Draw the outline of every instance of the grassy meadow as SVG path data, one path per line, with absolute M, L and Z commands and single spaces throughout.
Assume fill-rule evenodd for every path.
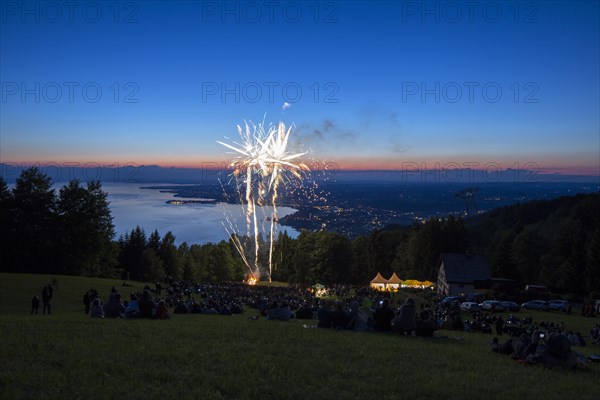
M 61 276 L 10 274 L 0 273 L 0 399 L 365 399 L 523 399 L 596 399 L 600 390 L 600 366 L 594 364 L 586 370 L 571 372 L 517 364 L 508 357 L 490 352 L 491 335 L 438 330 L 434 339 L 315 329 L 316 321 L 273 322 L 264 319 L 250 320 L 253 310 L 237 316 L 175 315 L 166 321 L 143 320 L 93 320 L 83 313 L 82 295 L 87 289 L 96 288 L 104 300 L 113 284 L 123 293 L 141 289 L 144 284 L 135 282 L 132 288 L 121 287 L 121 281 Z M 29 315 L 31 297 L 39 292 L 52 278 L 56 279 L 52 316 Z M 519 316 L 533 315 L 534 320 L 553 320 L 586 334 L 597 320 L 546 312 L 521 312 Z M 600 348 L 588 346 L 574 349 L 585 354 L 600 353 Z

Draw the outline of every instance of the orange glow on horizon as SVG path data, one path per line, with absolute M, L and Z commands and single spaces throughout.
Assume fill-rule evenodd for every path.
M 450 158 L 418 157 L 400 159 L 384 158 L 375 159 L 361 158 L 347 158 L 336 160 L 331 159 L 319 160 L 305 160 L 306 164 L 313 170 L 368 171 L 410 171 L 468 169 L 485 169 L 486 167 L 504 170 L 509 169 L 522 169 L 531 170 L 536 169 L 538 173 L 557 174 L 600 176 L 600 164 L 596 161 L 590 161 L 578 159 L 576 163 L 565 160 L 544 159 L 540 157 L 514 159 L 504 156 L 499 156 L 495 158 Z M 221 170 L 229 168 L 229 160 L 215 159 L 203 161 L 182 159 L 178 160 L 154 159 L 117 159 L 100 161 L 84 160 L 57 160 L 48 158 L 34 161 L 3 159 L 2 163 L 13 167 L 30 166 L 48 166 L 66 168 L 92 168 L 101 167 L 106 168 L 148 166 L 158 166 L 164 168 L 202 169 L 207 170 Z

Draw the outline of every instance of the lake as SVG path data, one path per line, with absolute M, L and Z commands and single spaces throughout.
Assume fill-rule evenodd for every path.
M 147 235 L 157 229 L 161 236 L 170 231 L 175 235 L 177 244 L 185 242 L 189 244 L 200 244 L 228 240 L 229 236 L 223 224 L 231 230 L 232 226 L 239 235 L 245 235 L 247 231 L 246 218 L 239 204 L 218 203 L 214 204 L 165 204 L 168 199 L 186 200 L 183 198 L 174 198 L 172 193 L 162 193 L 158 190 L 152 189 L 141 189 L 140 186 L 166 186 L 166 184 L 103 183 L 102 188 L 107 193 L 116 233 L 116 237 L 132 230 L 138 225 L 144 229 Z M 267 219 L 271 212 L 272 207 L 265 207 L 257 215 L 263 237 L 267 238 L 270 231 L 270 223 Z M 294 208 L 284 207 L 277 207 L 279 218 L 296 212 Z M 289 227 L 276 225 L 280 231 L 286 231 L 292 237 L 296 238 L 299 232 Z

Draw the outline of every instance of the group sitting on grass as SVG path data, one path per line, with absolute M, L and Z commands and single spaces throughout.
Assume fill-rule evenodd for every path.
M 87 312 L 94 318 L 130 318 L 167 319 L 172 309 L 172 314 L 195 314 L 224 315 L 243 314 L 248 307 L 257 310 L 258 315 L 250 318 L 256 319 L 262 316 L 267 320 L 284 321 L 295 319 L 317 320 L 316 326 L 323 329 L 346 330 L 387 333 L 408 336 L 432 337 L 437 329 L 485 333 L 510 336 L 503 344 L 495 337 L 492 342 L 493 350 L 499 353 L 509 354 L 524 363 L 540 363 L 550 367 L 559 366 L 571 368 L 578 359 L 577 354 L 565 353 L 557 354 L 558 347 L 585 346 L 586 342 L 579 332 L 568 331 L 564 324 L 542 321 L 536 324 L 530 316 L 520 319 L 510 313 L 505 319 L 500 315 L 487 312 L 474 312 L 463 321 L 464 314 L 456 307 L 443 303 L 432 297 L 418 309 L 413 298 L 396 299 L 388 293 L 381 293 L 370 290 L 357 290 L 352 293 L 343 286 L 337 287 L 338 300 L 320 299 L 312 291 L 299 286 L 280 287 L 252 286 L 235 282 L 216 284 L 195 284 L 171 281 L 153 289 L 147 285 L 142 292 L 130 293 L 129 300 L 125 301 L 114 286 L 106 302 L 102 303 L 97 292 L 91 289 L 84 297 Z M 600 344 L 600 327 L 598 323 L 589 333 L 588 338 L 592 344 Z
M 99 297 L 95 297 L 92 302 L 90 312 L 91 318 L 136 318 L 159 319 L 167 319 L 169 316 L 169 308 L 163 299 L 154 300 L 148 290 L 144 290 L 139 301 L 137 293 L 131 293 L 129 301 L 123 302 L 121 294 L 113 287 L 110 293 L 107 301 L 103 304 Z
M 558 331 L 553 331 L 547 332 L 540 330 L 536 330 L 530 335 L 524 333 L 517 337 L 512 337 L 503 343 L 499 343 L 498 338 L 494 337 L 491 343 L 493 352 L 509 355 L 515 360 L 521 363 L 528 364 L 539 364 L 549 368 L 557 368 L 574 369 L 578 366 L 587 366 L 587 361 L 585 357 L 571 349 L 572 342 L 567 335 Z
M 418 313 L 413 299 L 409 297 L 402 302 L 396 310 L 390 304 L 390 300 L 385 298 L 377 299 L 374 303 L 367 297 L 351 299 L 348 304 L 338 301 L 333 304 L 327 301 L 321 303 L 317 313 L 318 323 L 319 328 L 347 329 L 362 332 L 396 333 L 402 335 L 431 337 L 438 326 L 432 318 L 431 310 L 424 308 Z

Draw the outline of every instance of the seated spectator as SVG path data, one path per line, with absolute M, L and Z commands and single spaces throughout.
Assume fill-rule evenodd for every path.
M 365 297 L 362 301 L 362 303 L 358 310 L 356 315 L 354 321 L 353 327 L 355 331 L 362 332 L 372 331 L 374 323 L 373 318 L 373 313 L 371 309 L 371 301 Z
M 354 319 L 358 312 L 359 307 L 360 309 L 360 304 L 357 298 L 354 298 L 349 302 L 348 307 L 348 317 L 350 320 Z
M 140 316 L 140 311 L 136 293 L 132 293 L 130 296 L 130 300 L 125 309 L 125 310 L 124 314 L 126 318 L 139 318 Z
M 394 313 L 389 306 L 389 301 L 386 299 L 379 301 L 379 307 L 375 310 L 374 315 L 374 322 L 375 330 L 379 332 L 387 332 L 391 331 L 391 322 L 394 317 Z
M 465 330 L 465 326 L 459 313 L 457 313 L 452 316 L 451 329 L 454 330 L 463 331 Z M 478 329 L 482 329 L 482 325 L 481 321 L 478 321 Z
M 208 306 L 204 308 L 202 313 L 205 314 L 214 315 L 218 315 L 219 313 L 216 308 L 218 308 L 212 300 L 210 302 L 209 300 Z
M 400 306 L 397 315 L 393 320 L 394 330 L 396 332 L 407 335 L 411 335 L 416 329 L 416 323 L 415 319 L 416 315 L 416 309 L 415 304 L 413 299 L 409 297 L 406 300 L 404 304 Z
M 203 312 L 201 305 L 195 302 L 194 302 L 191 304 L 190 311 L 192 314 L 199 314 Z
M 138 303 L 139 308 L 141 317 L 151 319 L 154 315 L 154 310 L 156 306 L 154 302 L 151 297 L 150 291 L 145 289 L 142 295 L 142 299 Z
M 104 316 L 104 310 L 99 298 L 95 298 L 92 303 L 92 305 L 90 311 L 90 316 L 93 318 L 103 318 Z
M 267 312 L 267 320 L 275 320 L 288 321 L 292 318 L 292 313 L 287 303 L 288 302 L 282 302 L 281 305 L 275 308 L 270 308 Z
M 156 309 L 156 319 L 162 320 L 168 318 L 168 308 L 165 301 L 164 300 L 160 300 Z
M 517 337 L 512 337 L 502 344 L 499 343 L 495 336 L 492 340 L 492 351 L 502 354 L 510 355 L 513 359 L 524 360 L 530 355 L 535 354 L 538 345 L 545 335 L 543 331 L 537 330 L 530 336 L 524 333 Z
M 180 301 L 175 307 L 173 313 L 176 314 L 188 314 L 189 312 L 189 310 L 186 304 L 185 303 Z
M 305 304 L 302 304 L 298 310 L 297 310 L 295 315 L 297 319 L 312 319 L 313 317 L 313 313 L 311 309 Z
M 221 315 L 227 315 L 229 316 L 233 314 L 231 312 L 227 305 L 223 303 L 218 306 L 218 314 Z
M 437 325 L 435 321 L 431 319 L 431 313 L 426 309 L 420 312 L 419 317 L 416 321 L 415 325 L 416 327 L 416 335 L 423 337 L 432 337 L 436 329 L 437 331 Z
M 579 332 L 568 332 L 567 336 L 569 340 L 572 345 L 580 346 L 584 346 L 587 344 L 586 343 Z
M 590 331 L 588 337 L 594 345 L 595 344 L 600 344 L 600 324 L 596 324 Z
M 243 314 L 244 310 L 243 306 L 240 304 L 236 302 L 235 302 L 231 305 L 230 310 L 232 314 Z
M 321 328 L 332 328 L 331 311 L 328 302 L 325 301 L 321 302 L 321 303 L 317 313 L 318 321 L 317 327 Z
M 578 358 L 576 353 L 571 350 L 571 345 L 566 335 L 559 333 L 554 333 L 549 335 L 545 343 L 540 343 L 537 347 L 535 354 L 527 355 L 526 361 L 533 363 L 538 363 L 550 368 L 559 367 L 559 368 L 572 369 L 576 368 Z
M 340 301 L 336 301 L 335 308 L 330 314 L 332 325 L 333 328 L 338 329 L 345 329 L 349 323 L 349 319 L 344 309 L 344 304 Z
M 107 318 L 124 318 L 125 308 L 121 301 L 121 294 L 115 291 L 109 295 L 109 299 L 104 306 L 104 316 Z

